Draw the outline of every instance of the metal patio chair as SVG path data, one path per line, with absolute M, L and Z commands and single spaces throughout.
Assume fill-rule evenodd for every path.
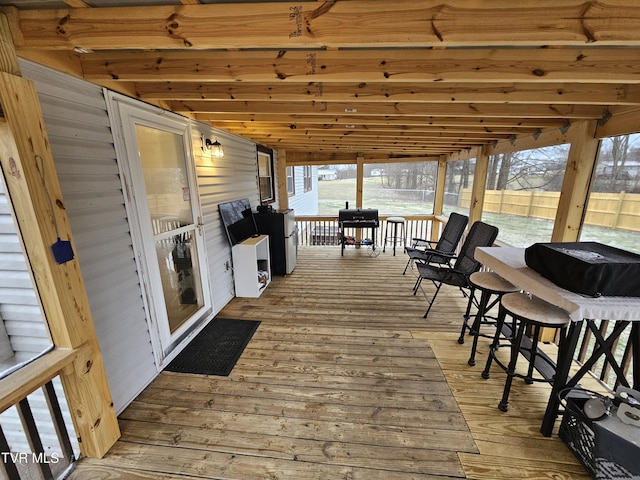
M 412 238 L 412 247 L 406 247 L 405 250 L 409 257 L 402 275 L 404 275 L 409 268 L 416 276 L 420 277 L 418 273 L 414 268 L 415 263 L 427 263 L 445 265 L 449 265 L 454 258 L 454 253 L 464 232 L 469 220 L 468 216 L 452 212 L 437 242 L 427 240 L 418 238 Z
M 469 280 L 470 275 L 480 269 L 481 263 L 474 258 L 475 248 L 480 247 L 492 246 L 498 234 L 498 228 L 476 220 L 471 227 L 453 266 L 445 265 L 435 265 L 424 263 L 417 264 L 417 268 L 420 275 L 414 293 L 421 287 L 421 283 L 423 279 L 431 280 L 436 287 L 436 291 L 429 302 L 429 306 L 424 316 L 426 319 L 442 285 L 450 285 L 459 287 L 466 296 L 471 287 Z

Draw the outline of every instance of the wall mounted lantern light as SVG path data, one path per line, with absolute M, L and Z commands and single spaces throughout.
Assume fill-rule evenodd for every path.
M 223 145 L 216 139 L 213 143 L 208 137 L 207 139 L 203 134 L 202 139 L 202 148 L 204 152 L 209 152 L 213 157 L 218 158 L 222 158 L 224 155 Z

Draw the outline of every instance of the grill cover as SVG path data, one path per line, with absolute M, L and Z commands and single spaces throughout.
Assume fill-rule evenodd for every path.
M 537 243 L 525 248 L 525 263 L 531 268 L 564 289 L 577 293 L 595 297 L 602 296 L 640 296 L 640 255 L 596 242 L 558 242 L 554 243 Z

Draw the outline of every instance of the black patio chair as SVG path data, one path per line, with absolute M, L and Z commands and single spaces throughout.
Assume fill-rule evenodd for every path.
M 431 280 L 436 287 L 436 290 L 429 302 L 429 306 L 424 316 L 426 319 L 433 304 L 442 285 L 450 285 L 459 287 L 466 296 L 471 287 L 469 280 L 470 275 L 480 269 L 481 265 L 474 257 L 476 247 L 483 247 L 492 246 L 498 234 L 498 228 L 487 224 L 477 220 L 471 227 L 458 255 L 453 266 L 443 265 L 433 265 L 426 263 L 417 264 L 417 268 L 420 275 L 414 294 L 421 285 L 422 279 Z
M 454 253 L 468 223 L 469 217 L 452 211 L 437 242 L 416 238 L 412 238 L 412 247 L 406 247 L 405 252 L 410 256 L 403 272 L 403 276 L 409 268 L 417 277 L 418 274 L 413 267 L 416 263 L 427 263 L 445 265 L 449 265 L 454 258 Z

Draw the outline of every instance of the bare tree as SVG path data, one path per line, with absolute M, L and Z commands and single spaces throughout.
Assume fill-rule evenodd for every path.
M 509 180 L 509 176 L 511 169 L 513 154 L 510 152 L 503 154 L 500 163 L 500 165 L 496 182 L 496 190 L 502 190 L 506 189 Z
M 470 164 L 471 160 L 466 160 L 462 162 L 461 182 L 460 183 L 461 188 L 469 188 L 470 170 Z
M 625 165 L 628 157 L 629 143 L 629 135 L 625 135 L 622 136 L 611 137 L 612 144 L 611 155 L 612 164 L 610 180 L 610 191 L 617 191 L 625 187 L 619 188 L 619 181 L 626 183 L 626 177 L 622 174 L 625 173 Z
M 499 155 L 490 155 L 488 163 L 488 169 L 486 189 L 489 190 L 495 190 L 496 186 L 497 173 L 499 162 Z

